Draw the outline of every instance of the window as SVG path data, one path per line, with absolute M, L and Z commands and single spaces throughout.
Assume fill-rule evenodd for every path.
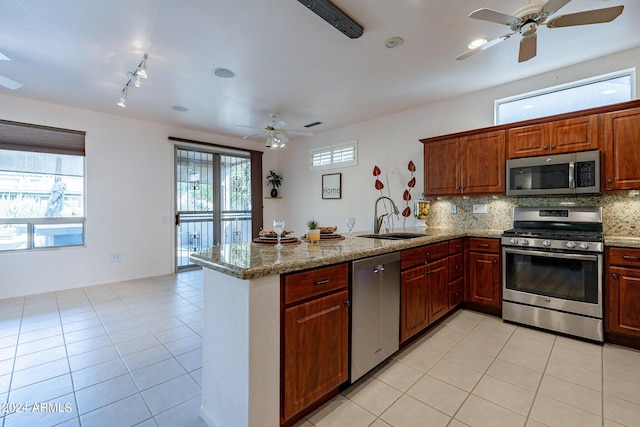
M 67 246 L 78 246 L 84 244 L 85 203 L 84 166 L 84 133 L 10 122 L 0 121 L 0 251 L 26 250 Z
M 635 69 L 629 69 L 618 72 L 583 80 L 538 91 L 502 99 L 495 101 L 495 125 L 542 117 L 627 101 L 633 99 L 635 91 Z
M 310 170 L 322 170 L 348 166 L 353 166 L 357 165 L 357 140 L 352 141 L 337 145 L 317 149 L 311 151 L 310 164 Z

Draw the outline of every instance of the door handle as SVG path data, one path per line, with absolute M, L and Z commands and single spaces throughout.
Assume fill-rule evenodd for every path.
M 175 214 L 175 225 L 178 226 L 180 225 L 180 214 Z

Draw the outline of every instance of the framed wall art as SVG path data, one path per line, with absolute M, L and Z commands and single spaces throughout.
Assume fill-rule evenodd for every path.
M 326 174 L 322 175 L 322 199 L 341 199 L 341 173 L 336 173 L 332 174 Z

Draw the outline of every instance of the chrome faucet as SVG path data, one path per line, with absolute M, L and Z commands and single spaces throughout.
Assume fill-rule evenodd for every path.
M 393 214 L 397 216 L 399 215 L 399 211 L 396 205 L 392 199 L 386 196 L 380 196 L 376 201 L 374 207 L 374 221 L 373 230 L 374 234 L 378 234 L 382 225 L 383 220 L 385 216 L 390 214 L 384 214 L 378 217 L 377 210 L 378 206 L 378 202 L 383 199 L 387 199 L 391 202 L 393 210 Z

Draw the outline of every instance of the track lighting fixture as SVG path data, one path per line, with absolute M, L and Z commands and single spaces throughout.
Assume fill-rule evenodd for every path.
M 118 101 L 117 105 L 121 107 L 126 107 L 126 99 L 130 85 L 133 81 L 135 87 L 141 87 L 141 79 L 147 79 L 147 69 L 146 62 L 148 58 L 148 54 L 144 54 L 143 58 L 139 64 L 134 71 L 128 73 L 128 79 L 123 88 L 121 92 L 121 96 L 119 101 Z

